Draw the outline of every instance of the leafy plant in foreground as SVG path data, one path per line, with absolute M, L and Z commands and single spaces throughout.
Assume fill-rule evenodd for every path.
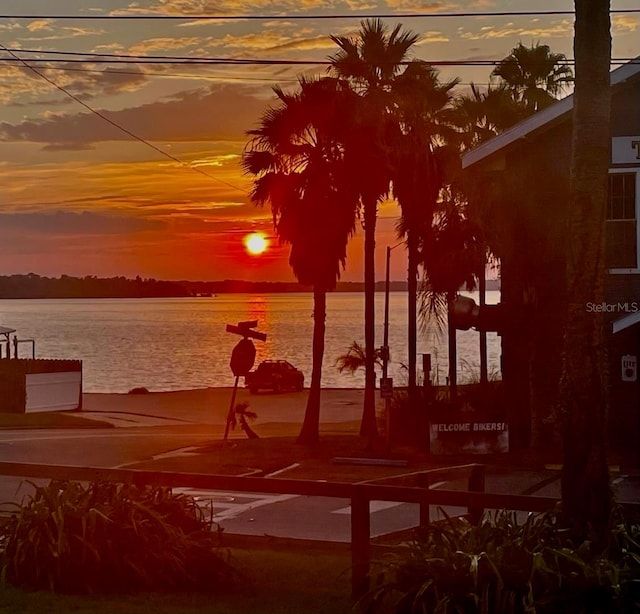
M 359 603 L 365 613 L 424 614 L 629 614 L 640 611 L 640 526 L 620 519 L 611 529 L 609 544 L 605 551 L 596 551 L 591 542 L 573 543 L 568 532 L 560 525 L 556 514 L 531 514 L 520 525 L 515 512 L 499 511 L 474 525 L 461 518 L 448 518 L 423 530 L 403 552 L 384 565 L 377 579 L 377 587 Z
M 34 486 L 35 491 L 0 529 L 0 568 L 3 581 L 23 588 L 64 592 L 96 593 L 141 590 L 208 590 L 231 578 L 231 567 L 218 550 L 212 521 L 192 498 L 163 487 L 144 487 L 98 482 L 86 486 L 78 482 L 52 481 L 46 486 Z

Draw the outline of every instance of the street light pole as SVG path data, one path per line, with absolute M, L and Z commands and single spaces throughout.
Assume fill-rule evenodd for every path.
M 389 304 L 390 282 L 390 263 L 391 247 L 387 245 L 386 252 L 386 266 L 385 289 L 384 323 L 383 354 L 383 372 L 382 377 L 387 379 L 388 373 L 389 349 L 388 347 L 389 325 Z
M 388 378 L 389 348 L 389 306 L 390 284 L 390 261 L 391 251 L 404 243 L 400 242 L 393 246 L 387 246 L 386 251 L 385 293 L 384 320 L 383 342 L 382 351 L 382 377 L 384 381 Z M 390 412 L 391 398 L 386 395 L 385 400 L 386 446 L 388 452 L 390 449 Z

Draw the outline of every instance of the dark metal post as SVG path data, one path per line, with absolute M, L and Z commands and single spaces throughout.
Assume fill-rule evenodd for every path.
M 480 349 L 480 384 L 482 387 L 486 386 L 488 381 L 487 340 L 487 335 L 486 330 L 479 330 Z M 480 310 L 481 312 L 486 304 L 486 265 L 483 258 L 482 268 L 479 274 L 479 302 Z
M 388 376 L 389 348 L 389 328 L 390 274 L 390 263 L 391 247 L 387 245 L 386 252 L 386 265 L 385 288 L 384 323 L 383 346 L 383 369 L 382 378 L 386 379 Z M 385 398 L 385 421 L 386 427 L 385 432 L 387 452 L 391 447 L 391 440 L 390 433 L 391 427 L 390 404 L 391 398 Z
M 369 500 L 364 496 L 354 494 L 351 500 L 351 531 L 352 581 L 351 585 L 353 598 L 360 598 L 369 591 L 370 539 L 370 517 Z
M 485 473 L 486 466 L 483 464 L 479 464 L 472 467 L 469 477 L 468 484 L 468 488 L 469 492 L 477 492 L 481 493 L 485 492 Z M 470 506 L 468 509 L 469 519 L 472 524 L 478 524 L 480 521 L 484 512 L 484 507 Z
M 384 323 L 384 327 L 383 346 L 384 350 L 383 359 L 383 373 L 382 377 L 386 378 L 388 374 L 388 363 L 389 359 L 388 348 L 389 326 L 389 305 L 390 283 L 390 263 L 391 247 L 387 245 L 386 252 L 386 266 L 385 289 Z
M 224 436 L 224 441 L 226 441 L 228 437 L 229 429 L 231 424 L 235 424 L 235 401 L 238 385 L 239 380 L 239 376 L 236 376 L 230 405 L 228 415 L 227 415 L 225 431 Z
M 426 528 L 430 523 L 430 506 L 428 496 L 427 496 L 419 503 L 419 526 L 422 528 Z M 420 473 L 418 476 L 418 486 L 428 491 L 430 487 L 430 481 L 428 473 Z

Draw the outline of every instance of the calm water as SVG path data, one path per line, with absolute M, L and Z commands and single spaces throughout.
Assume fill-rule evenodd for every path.
M 286 359 L 304 371 L 307 386 L 311 375 L 312 295 L 301 294 L 235 294 L 204 298 L 20 300 L 0 300 L 0 326 L 15 328 L 19 337 L 36 339 L 36 357 L 78 359 L 83 360 L 83 379 L 85 392 L 126 392 L 134 387 L 144 386 L 153 391 L 159 391 L 233 385 L 234 379 L 229 367 L 230 354 L 239 337 L 224 331 L 226 324 L 246 320 L 259 320 L 258 330 L 267 333 L 267 342 L 256 341 L 257 359 L 272 358 Z M 364 340 L 363 319 L 364 297 L 358 293 L 329 294 L 323 384 L 327 387 L 363 387 L 364 372 L 340 374 L 335 366 L 336 357 L 346 352 L 351 342 Z M 406 293 L 392 293 L 390 297 L 390 316 L 389 337 L 391 352 L 390 374 L 397 386 L 406 383 L 406 375 L 401 365 L 406 362 Z M 447 370 L 447 337 L 428 330 L 419 334 L 418 353 L 431 353 L 435 377 L 444 384 Z M 478 376 L 478 332 L 458 331 L 458 369 L 461 380 Z M 498 336 L 490 332 L 488 339 L 490 372 L 498 373 L 500 349 Z M 376 317 L 379 323 L 376 333 L 376 345 L 382 345 L 383 333 L 384 295 L 380 292 L 377 297 Z M 21 358 L 30 356 L 30 348 L 24 343 L 19 350 Z M 488 302 L 497 302 L 499 292 L 489 293 Z

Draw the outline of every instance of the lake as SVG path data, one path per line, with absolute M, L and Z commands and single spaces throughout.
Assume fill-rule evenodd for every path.
M 230 294 L 197 298 L 0 300 L 0 325 L 16 329 L 19 339 L 35 338 L 36 358 L 78 359 L 83 361 L 83 387 L 85 392 L 126 392 L 141 385 L 152 391 L 162 391 L 233 385 L 234 378 L 229 367 L 230 353 L 241 337 L 225 332 L 226 325 L 246 320 L 258 320 L 258 330 L 267 334 L 267 342 L 255 341 L 257 361 L 268 358 L 288 360 L 305 373 L 305 386 L 310 382 L 313 299 L 311 293 L 285 293 L 281 294 Z M 364 296 L 359 293 L 330 293 L 327 298 L 327 320 L 323 377 L 323 387 L 354 388 L 364 387 L 364 371 L 340 374 L 335 366 L 336 359 L 347 351 L 353 341 L 364 342 Z M 407 362 L 407 294 L 399 292 L 390 294 L 389 344 L 391 351 L 389 373 L 397 386 L 406 384 L 406 372 L 402 365 Z M 429 326 L 418 334 L 418 353 L 432 354 L 433 379 L 436 383 L 445 384 L 448 356 L 446 335 Z M 477 379 L 479 374 L 478 332 L 458 330 L 458 370 L 460 382 Z M 489 375 L 499 373 L 500 341 L 495 333 L 488 333 Z M 381 347 L 383 339 L 384 293 L 376 293 L 376 345 Z M 19 350 L 20 357 L 31 357 L 29 344 L 21 344 Z M 488 293 L 487 303 L 498 302 L 498 291 Z M 422 363 L 418 355 L 419 371 Z

